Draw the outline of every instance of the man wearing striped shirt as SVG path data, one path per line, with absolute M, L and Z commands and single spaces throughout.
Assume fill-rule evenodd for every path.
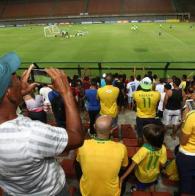
M 21 102 L 24 95 L 32 91 L 36 85 L 35 83 L 31 84 L 28 84 L 28 79 L 33 66 L 31 66 L 23 75 L 20 80 L 15 73 L 20 64 L 20 60 L 15 53 L 9 53 L 1 58 L 0 59 L 0 186 L 4 191 L 6 195 L 24 195 L 41 196 L 68 195 L 68 194 L 65 188 L 65 175 L 62 169 L 55 159 L 54 156 L 61 155 L 67 150 L 76 148 L 82 145 L 83 141 L 83 134 L 81 130 L 81 120 L 74 101 L 66 76 L 63 72 L 56 69 L 47 69 L 45 70 L 52 79 L 54 88 L 60 93 L 64 100 L 66 117 L 66 129 L 51 126 L 37 121 L 33 121 L 26 117 L 16 115 L 16 109 Z

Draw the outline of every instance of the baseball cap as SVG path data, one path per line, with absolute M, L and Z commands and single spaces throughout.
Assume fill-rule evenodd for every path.
M 12 75 L 19 67 L 21 62 L 19 57 L 18 57 L 16 53 L 12 52 L 10 52 L 0 58 L 0 98 L 2 98 L 6 91 L 11 81 Z
M 102 76 L 104 78 L 106 78 L 106 73 L 103 73 Z
M 141 88 L 145 90 L 150 90 L 152 87 L 152 82 L 150 78 L 148 77 L 146 77 L 142 79 L 140 83 Z

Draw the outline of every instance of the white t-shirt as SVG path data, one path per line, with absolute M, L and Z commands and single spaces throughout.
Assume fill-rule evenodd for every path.
M 40 90 L 39 94 L 43 96 L 44 102 L 44 104 L 50 104 L 50 102 L 48 96 L 49 92 L 53 90 L 52 89 L 48 87 L 42 87 Z
M 165 92 L 164 91 L 164 84 L 157 84 L 155 88 L 155 90 L 161 93 Z
M 126 89 L 127 87 L 128 92 L 128 94 L 127 92 L 128 97 L 132 97 L 134 91 L 135 93 L 136 89 L 136 83 L 133 81 L 132 81 L 128 83 Z
M 134 81 L 136 85 L 136 91 L 139 85 L 140 85 L 140 81 L 139 81 L 135 79 Z
M 25 101 L 26 106 L 29 111 L 33 111 L 35 109 L 39 108 L 43 106 L 43 97 L 40 95 L 35 95 L 35 98 L 30 99 L 26 100 Z
M 54 157 L 62 153 L 67 145 L 68 141 L 68 136 L 66 130 L 62 128 L 56 127 L 51 126 L 37 121 L 33 121 L 29 118 L 21 116 L 18 116 L 16 119 L 8 121 L 4 123 L 0 124 L 0 187 L 6 192 L 11 195 L 15 195 L 17 196 L 22 195 L 45 196 L 52 196 L 58 194 L 63 188 L 65 184 L 65 175 L 63 170 Z
M 161 96 L 160 101 L 158 106 L 158 110 L 161 111 L 163 111 L 163 104 L 166 93 L 164 92 L 160 94 L 162 95 Z

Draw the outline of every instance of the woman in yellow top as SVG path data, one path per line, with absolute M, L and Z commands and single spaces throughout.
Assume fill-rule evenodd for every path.
M 166 163 L 167 159 L 167 155 L 165 146 L 163 145 L 164 139 L 164 133 L 165 131 L 162 126 L 157 125 L 153 124 L 149 124 L 145 126 L 144 125 L 143 131 L 145 143 L 132 158 L 132 163 L 131 165 L 123 175 L 120 179 L 120 187 L 122 184 L 124 179 L 134 170 L 135 175 L 138 181 L 137 185 L 137 189 L 142 190 L 149 189 L 150 191 L 154 191 L 155 185 L 157 182 L 158 177 L 160 173 L 160 168 Z
M 176 162 L 178 169 L 180 181 L 180 193 L 182 194 L 195 195 L 195 110 L 192 110 L 186 115 L 182 129 L 180 133 L 180 145 L 179 152 L 176 158 Z

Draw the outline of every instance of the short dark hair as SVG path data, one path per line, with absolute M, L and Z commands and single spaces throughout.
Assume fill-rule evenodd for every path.
M 136 79 L 139 81 L 141 80 L 141 75 L 137 75 Z
M 153 77 L 153 79 L 157 80 L 156 79 L 158 78 L 157 74 L 154 74 Z
M 187 79 L 187 75 L 185 74 L 183 74 L 182 77 L 182 79 L 186 80 Z
M 112 85 L 113 79 L 113 78 L 112 74 L 108 74 L 105 79 L 107 85 Z
M 163 144 L 164 140 L 164 137 L 165 129 L 163 125 L 150 124 L 143 126 L 143 132 L 144 136 L 150 145 L 151 145 L 155 148 L 161 148 Z
M 175 77 L 173 80 L 173 83 L 177 86 L 179 87 L 180 83 L 181 85 L 181 80 L 179 78 Z
M 160 78 L 159 81 L 160 83 L 164 83 L 165 79 L 164 78 Z
M 134 79 L 134 76 L 131 75 L 130 77 L 131 81 L 134 81 L 135 77 Z
M 166 83 L 164 86 L 165 89 L 170 90 L 172 88 L 171 85 L 172 84 Z
M 97 86 L 97 82 L 96 78 L 92 78 L 91 81 L 91 85 L 93 86 Z

